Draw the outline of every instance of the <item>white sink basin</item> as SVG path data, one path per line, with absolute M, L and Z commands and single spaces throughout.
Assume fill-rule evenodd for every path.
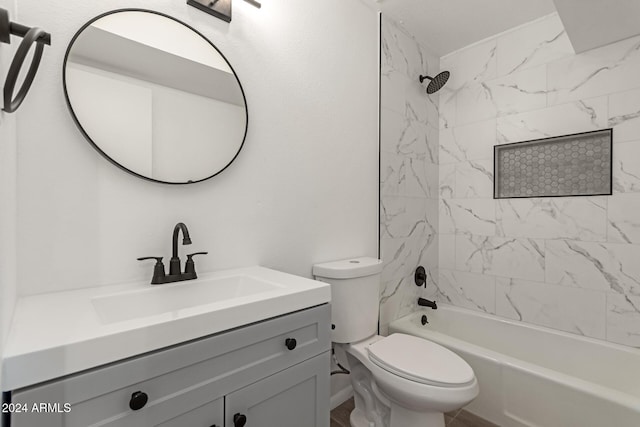
M 203 274 L 195 280 L 153 286 L 146 281 L 88 288 L 21 297 L 16 304 L 11 330 L 5 344 L 2 365 L 2 391 L 15 390 L 181 343 L 329 302 L 331 289 L 328 284 L 258 266 L 254 266 Z
M 177 311 L 199 306 L 240 298 L 252 296 L 282 289 L 282 285 L 266 281 L 259 278 L 247 275 L 237 275 L 237 276 L 203 279 L 192 281 L 186 281 L 160 285 L 155 285 L 143 290 L 121 293 L 93 298 L 91 301 L 102 322 L 107 323 L 119 322 Z

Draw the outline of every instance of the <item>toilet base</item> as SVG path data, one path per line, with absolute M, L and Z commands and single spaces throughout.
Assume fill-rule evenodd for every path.
M 347 352 L 347 356 L 351 370 L 351 381 L 354 392 L 355 408 L 350 415 L 350 423 L 352 427 L 445 427 L 443 412 L 418 412 L 398 405 L 389 399 L 378 387 L 370 371 L 357 359 Z
M 366 417 L 362 411 L 356 408 L 351 412 L 349 419 L 351 427 L 375 427 L 375 423 L 368 421 Z
M 390 427 L 400 426 L 405 427 L 445 427 L 444 414 L 440 412 L 416 412 L 392 403 L 391 406 L 391 412 Z
M 350 415 L 351 427 L 390 427 L 390 403 L 380 395 L 368 370 L 352 356 L 348 355 L 349 363 L 351 370 L 351 381 L 354 393 L 355 408 Z
M 391 427 L 399 426 L 404 427 L 445 427 L 444 413 L 435 413 L 414 412 L 392 404 L 391 415 L 389 425 Z M 355 408 L 350 415 L 350 423 L 351 427 L 376 427 L 376 422 L 368 420 L 361 409 Z

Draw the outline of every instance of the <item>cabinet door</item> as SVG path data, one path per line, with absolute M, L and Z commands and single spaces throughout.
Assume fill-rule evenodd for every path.
M 176 399 L 162 405 L 156 411 L 150 412 L 129 410 L 127 403 L 123 401 L 123 407 L 127 406 L 126 410 L 109 418 L 104 419 L 99 422 L 94 422 L 93 417 L 85 411 L 73 414 L 73 410 L 68 415 L 75 415 L 70 419 L 61 417 L 57 414 L 43 413 L 26 413 L 12 419 L 11 427 L 61 427 L 78 426 L 101 427 L 214 427 L 224 427 L 224 399 L 220 398 L 195 408 Z
M 329 427 L 329 389 L 330 351 L 317 356 L 257 382 L 226 396 L 225 411 L 226 427 L 305 427 Z M 243 420 L 247 420 L 245 424 L 241 424 Z
M 222 398 L 202 406 L 157 425 L 157 427 L 224 427 L 224 404 Z

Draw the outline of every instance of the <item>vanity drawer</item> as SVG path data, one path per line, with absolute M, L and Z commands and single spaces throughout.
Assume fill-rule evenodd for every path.
M 12 414 L 12 427 L 76 427 L 99 426 L 137 427 L 161 425 L 177 416 L 220 399 L 227 394 L 317 355 L 330 349 L 329 327 L 330 323 L 330 309 L 328 304 L 286 315 L 122 361 L 44 384 L 15 391 L 11 396 L 14 403 L 27 403 L 29 408 L 34 403 L 59 403 L 62 409 L 65 403 L 71 403 L 71 412 Z M 148 397 L 147 405 L 136 411 L 131 410 L 129 404 L 134 392 L 144 392 Z

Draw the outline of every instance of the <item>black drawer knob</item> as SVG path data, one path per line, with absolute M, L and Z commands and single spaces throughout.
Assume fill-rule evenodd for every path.
M 236 413 L 233 418 L 234 426 L 235 427 L 244 427 L 246 423 L 247 419 L 248 418 L 244 415 L 239 413 Z
M 129 407 L 133 410 L 139 410 L 143 408 L 146 404 L 148 401 L 148 396 L 146 393 L 139 391 L 132 393 L 132 395 L 129 403 Z
M 292 350 L 296 348 L 297 344 L 297 343 L 296 339 L 292 338 L 288 338 L 285 340 L 285 344 L 288 350 Z

